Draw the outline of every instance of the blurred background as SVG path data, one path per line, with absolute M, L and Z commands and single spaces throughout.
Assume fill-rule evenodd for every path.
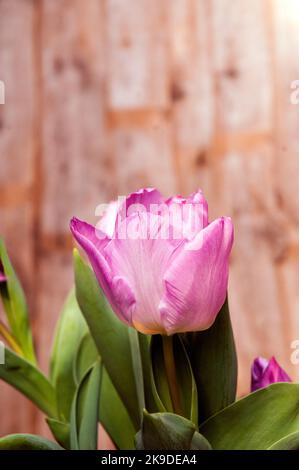
M 291 83 L 299 77 L 299 0 L 0 0 L 0 78 L 5 84 L 5 104 L 0 106 L 0 232 L 4 237 L 29 299 L 36 345 L 42 367 L 46 370 L 54 327 L 65 296 L 73 283 L 71 241 L 68 225 L 72 214 L 93 222 L 96 205 L 143 186 L 157 186 L 165 196 L 175 193 L 187 194 L 201 186 L 209 202 L 211 218 L 221 215 L 232 215 L 236 228 L 236 240 L 231 260 L 230 303 L 239 356 L 239 394 L 248 393 L 251 362 L 256 355 L 275 356 L 293 378 L 299 380 L 299 367 L 290 363 L 290 343 L 299 337 L 299 104 L 290 104 Z M 0 383 L 0 435 L 15 432 L 47 433 L 43 418 L 28 401 L 6 385 Z

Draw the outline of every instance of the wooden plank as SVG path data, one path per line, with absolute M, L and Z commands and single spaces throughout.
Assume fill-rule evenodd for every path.
M 276 354 L 279 360 L 286 360 L 288 352 L 285 335 L 285 318 L 281 301 L 279 280 L 276 271 L 276 266 L 283 259 L 287 244 L 281 226 L 281 219 L 276 212 L 275 199 L 273 195 L 273 181 L 271 177 L 273 150 L 271 146 L 266 145 L 240 154 L 232 151 L 224 155 L 218 169 L 218 174 L 213 175 L 217 179 L 219 192 L 222 196 L 221 202 L 217 206 L 217 215 L 228 214 L 232 216 L 235 226 L 235 241 L 231 263 L 229 294 L 231 302 L 231 310 L 237 343 L 240 364 L 239 371 L 239 387 L 240 393 L 246 393 L 248 389 L 250 376 L 250 365 L 255 356 L 262 355 L 269 357 Z
M 299 11 L 297 2 L 290 0 L 283 2 L 275 0 L 272 4 L 273 34 L 273 48 L 275 55 L 273 67 L 275 82 L 275 111 L 274 118 L 276 149 L 274 173 L 273 177 L 275 186 L 275 193 L 279 212 L 283 215 L 283 225 L 281 229 L 287 238 L 288 248 L 285 256 L 277 270 L 279 278 L 282 301 L 282 314 L 284 318 L 285 326 L 286 348 L 289 357 L 292 352 L 290 346 L 293 340 L 299 339 L 299 329 L 298 313 L 299 299 L 298 288 L 299 270 L 298 266 L 299 240 L 298 222 L 299 218 L 299 204 L 297 195 L 299 172 L 299 164 L 298 155 L 299 151 L 298 132 L 299 106 L 291 102 L 291 83 L 299 78 L 299 67 L 297 62 L 294 58 L 294 53 L 299 45 L 299 33 L 298 29 Z M 291 376 L 298 381 L 299 377 L 298 365 L 292 365 L 288 356 L 288 365 L 291 369 Z
M 169 2 L 153 0 L 129 0 L 107 0 L 106 4 L 107 20 L 106 26 L 107 30 L 108 70 L 109 75 L 107 83 L 108 99 L 108 106 L 113 109 L 130 109 L 164 107 L 168 104 L 168 80 L 167 37 L 164 24 L 167 22 Z
M 62 234 L 68 232 L 69 219 L 74 215 L 84 218 L 92 218 L 96 205 L 110 199 L 113 193 L 113 163 L 108 152 L 105 131 L 104 98 L 105 49 L 103 40 L 104 30 L 103 1 L 91 0 L 85 2 L 79 1 L 43 1 L 42 16 L 42 56 L 43 78 L 43 126 L 42 139 L 44 184 L 42 198 L 41 229 L 43 233 Z
M 1 0 L 0 5 L 0 79 L 5 83 L 5 104 L 0 106 L 0 194 L 2 194 L 0 208 L 0 234 L 6 241 L 10 256 L 25 288 L 31 308 L 34 303 L 33 283 L 34 279 L 34 250 L 32 234 L 33 230 L 33 212 L 31 203 L 34 186 L 34 156 L 36 147 L 35 138 L 36 103 L 35 84 L 35 60 L 32 39 L 34 20 L 34 10 L 32 2 L 13 0 Z M 1 382 L 0 387 L 1 400 L 0 405 L 0 435 L 18 432 L 33 432 L 36 415 L 36 410 L 28 401 L 10 387 Z
M 113 132 L 113 151 L 115 156 L 118 186 L 119 195 L 124 195 L 139 188 L 151 186 L 159 188 L 164 195 L 172 195 L 175 191 L 176 185 L 176 181 L 172 156 L 171 135 L 170 126 L 162 115 L 156 115 L 148 124 L 148 126 L 138 127 L 126 127 L 125 125 L 117 127 Z
M 276 112 L 274 116 L 276 141 L 277 142 L 276 165 L 275 177 L 277 189 L 277 194 L 282 210 L 286 211 L 290 221 L 297 224 L 299 220 L 299 200 L 297 196 L 299 171 L 299 161 L 298 157 L 299 149 L 298 129 L 299 109 L 299 105 L 291 104 L 291 83 L 299 78 L 299 66 L 298 61 L 294 59 L 294 54 L 299 46 L 299 31 L 298 27 L 299 17 L 298 5 L 293 0 L 288 0 L 281 2 L 275 0 L 273 3 L 273 20 L 274 24 L 273 33 L 273 39 L 275 54 L 274 66 L 276 91 L 275 98 L 275 108 Z
M 217 101 L 215 117 L 218 127 L 229 132 L 243 131 L 250 132 L 270 131 L 272 120 L 272 105 L 273 89 L 271 71 L 271 54 L 270 37 L 268 33 L 266 20 L 269 12 L 267 6 L 267 2 L 258 0 L 237 0 L 233 2 L 229 0 L 212 0 L 211 4 L 212 24 L 212 52 L 213 68 L 215 76 L 215 92 L 217 96 Z
M 214 112 L 213 79 L 211 72 L 210 55 L 211 44 L 210 39 L 210 20 L 208 3 L 203 0 L 175 0 L 171 2 L 169 13 L 169 37 L 170 49 L 169 53 L 171 74 L 170 87 L 172 126 L 177 175 L 179 179 L 178 184 L 181 192 L 187 193 L 200 186 L 207 188 L 209 184 L 209 161 L 210 157 L 209 148 L 213 136 L 214 124 Z

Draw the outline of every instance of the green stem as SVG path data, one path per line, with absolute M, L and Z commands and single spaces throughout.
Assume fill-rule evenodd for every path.
M 173 336 L 167 336 L 163 335 L 162 338 L 163 348 L 164 362 L 166 373 L 166 375 L 169 387 L 170 395 L 173 407 L 175 413 L 179 415 L 183 415 L 180 396 L 177 379 L 175 361 L 174 362 L 173 340 Z

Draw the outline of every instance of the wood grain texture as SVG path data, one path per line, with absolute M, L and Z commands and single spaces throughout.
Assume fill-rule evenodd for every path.
M 299 62 L 296 55 L 299 45 L 299 8 L 293 0 L 0 0 L 0 79 L 6 84 L 6 104 L 0 106 L 0 230 L 7 240 L 10 251 L 28 294 L 40 363 L 46 371 L 54 326 L 65 295 L 72 283 L 71 253 L 72 241 L 67 227 L 72 214 L 95 223 L 95 208 L 99 204 L 143 186 L 157 186 L 166 195 L 177 192 L 186 194 L 201 186 L 209 201 L 211 219 L 223 214 L 232 216 L 236 227 L 236 241 L 231 261 L 230 302 L 240 361 L 239 394 L 248 393 L 251 362 L 256 355 L 270 356 L 274 354 L 294 379 L 299 381 L 299 367 L 290 363 L 291 342 L 299 337 L 299 200 L 297 196 L 299 173 L 299 143 L 298 135 L 299 107 L 290 103 L 291 82 L 299 78 Z M 0 383 L 0 434 L 21 431 L 48 433 L 43 420 L 26 401 Z

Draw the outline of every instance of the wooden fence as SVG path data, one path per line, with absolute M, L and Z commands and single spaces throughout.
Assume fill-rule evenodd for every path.
M 53 329 L 64 298 L 72 283 L 71 249 L 72 243 L 68 227 L 69 219 L 74 214 L 93 222 L 96 205 L 143 186 L 157 186 L 166 195 L 179 192 L 185 194 L 200 186 L 208 198 L 212 216 L 232 215 L 236 228 L 236 241 L 231 261 L 230 302 L 240 361 L 239 389 L 242 394 L 249 390 L 250 362 L 257 355 L 276 356 L 294 378 L 299 380 L 299 367 L 290 363 L 291 341 L 299 337 L 299 198 L 297 193 L 299 176 L 299 105 L 290 104 L 291 83 L 299 77 L 299 6 L 297 0 L 0 0 L 0 79 L 5 83 L 5 104 L 0 106 L 0 232 L 5 238 L 28 295 L 37 348 L 42 366 L 46 368 Z M 28 402 L 4 384 L 0 384 L 0 435 L 12 432 L 46 432 L 43 419 Z

